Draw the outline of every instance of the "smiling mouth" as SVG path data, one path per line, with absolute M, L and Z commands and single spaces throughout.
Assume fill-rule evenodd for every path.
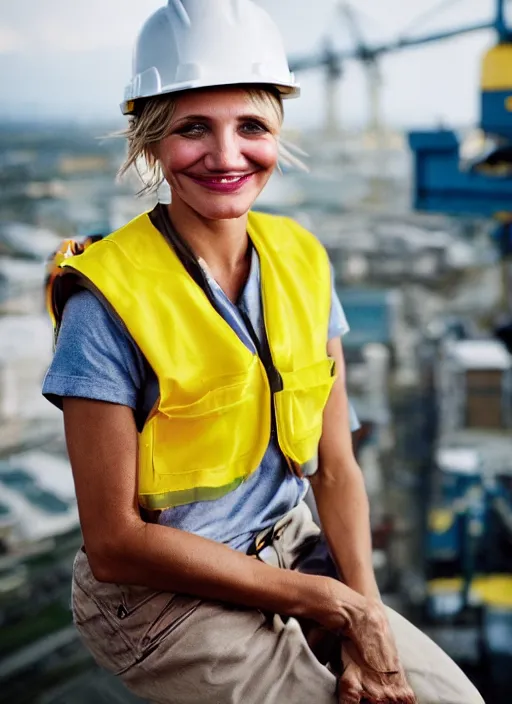
M 211 191 L 215 191 L 221 193 L 231 193 L 236 191 L 247 183 L 256 172 L 251 172 L 246 174 L 228 175 L 217 176 L 211 175 L 198 175 L 186 174 L 189 178 L 199 185 Z
M 247 178 L 252 175 L 252 171 L 251 173 L 237 175 L 215 176 L 190 176 L 195 180 L 202 181 L 206 183 L 212 183 L 233 184 Z

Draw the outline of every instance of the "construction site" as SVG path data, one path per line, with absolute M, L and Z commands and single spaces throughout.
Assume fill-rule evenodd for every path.
M 351 329 L 343 339 L 348 397 L 361 425 L 352 437 L 370 501 L 374 568 L 383 600 L 412 621 L 445 650 L 477 686 L 488 704 L 509 704 L 512 700 L 512 27 L 507 0 L 491 0 L 488 17 L 429 31 L 428 22 L 456 3 L 431 1 L 412 30 L 382 42 L 366 39 L 366 16 L 356 1 L 332 3 L 331 21 L 342 25 L 348 38 L 341 47 L 332 26 L 327 26 L 315 52 L 288 54 L 290 69 L 299 78 L 316 75 L 324 90 L 323 121 L 314 130 L 291 126 L 285 133 L 308 170 L 286 167 L 274 175 L 254 205 L 257 211 L 290 216 L 316 235 L 327 249 L 335 273 L 336 289 Z M 71 619 L 70 594 L 72 563 L 81 540 L 77 503 L 60 412 L 41 396 L 41 384 L 52 358 L 53 331 L 45 309 L 46 262 L 64 239 L 106 235 L 170 196 L 164 186 L 156 196 L 135 197 L 136 177 L 118 183 L 115 176 L 125 150 L 121 140 L 100 140 L 104 126 L 68 123 L 64 126 L 0 120 L 0 684 L 4 700 L 21 704 L 128 704 L 139 701 L 114 678 L 97 667 L 83 646 Z M 453 45 L 453 60 L 457 62 L 457 37 L 483 34 L 489 38 L 488 50 L 478 58 L 481 82 L 473 86 L 480 119 L 474 124 L 409 130 L 388 125 L 382 107 L 383 63 L 390 54 L 403 59 L 427 46 Z M 355 63 L 360 67 L 366 96 L 364 125 L 346 125 L 343 111 L 345 70 Z

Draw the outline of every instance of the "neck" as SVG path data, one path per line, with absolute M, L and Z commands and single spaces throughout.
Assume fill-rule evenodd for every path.
M 239 218 L 223 220 L 208 220 L 203 218 L 180 201 L 176 200 L 167 207 L 174 226 L 180 235 L 189 245 L 197 258 L 204 260 L 212 272 L 221 272 L 224 276 L 236 273 L 245 262 L 247 258 L 249 239 L 247 233 L 247 214 Z

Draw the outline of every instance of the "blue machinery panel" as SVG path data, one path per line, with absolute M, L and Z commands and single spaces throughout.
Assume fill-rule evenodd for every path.
M 414 206 L 417 210 L 441 212 L 450 214 L 492 217 L 499 213 L 512 213 L 512 176 L 494 176 L 480 173 L 474 170 L 464 170 L 460 169 L 459 142 L 455 133 L 447 130 L 427 132 L 410 132 L 409 137 L 409 144 L 414 156 Z
M 494 153 L 482 155 L 481 163 L 468 168 L 461 166 L 459 140 L 454 132 L 447 130 L 424 132 L 410 132 L 409 144 L 414 156 L 414 206 L 417 210 L 441 212 L 457 215 L 468 215 L 497 218 L 500 224 L 496 236 L 500 243 L 503 254 L 509 254 L 510 228 L 512 221 L 512 32 L 507 26 L 505 20 L 505 0 L 495 0 L 495 18 L 492 25 L 496 31 L 498 42 L 485 53 L 482 63 L 480 93 L 481 110 L 479 127 L 494 142 Z

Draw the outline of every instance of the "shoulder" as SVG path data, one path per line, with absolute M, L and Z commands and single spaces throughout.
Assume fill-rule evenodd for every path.
M 120 253 L 128 251 L 135 246 L 144 246 L 148 244 L 148 234 L 154 233 L 155 229 L 147 213 L 142 213 L 115 231 L 98 241 L 93 243 L 86 247 L 84 251 L 64 261 L 64 265 L 71 263 L 76 260 L 85 261 L 91 260 L 98 261 L 112 257 L 118 257 Z
M 92 244 L 79 254 L 64 260 L 61 266 L 76 269 L 87 276 L 106 275 L 130 286 L 130 276 L 141 271 L 141 261 L 145 270 L 161 270 L 163 261 L 169 266 L 169 258 L 172 262 L 171 249 L 165 239 L 152 223 L 148 213 L 143 213 L 122 227 L 101 240 Z
M 93 293 L 85 289 L 81 289 L 71 296 L 65 304 L 64 312 L 64 316 L 69 319 L 77 315 L 83 315 L 87 320 L 90 316 L 99 317 L 103 317 L 107 312 L 105 307 Z
M 123 347 L 128 343 L 126 331 L 120 322 L 101 301 L 98 297 L 88 290 L 80 289 L 69 298 L 65 304 L 62 318 L 62 322 L 59 332 L 59 338 L 70 335 L 77 336 L 82 340 L 90 339 L 93 344 L 97 341 L 105 342 L 106 339 L 117 342 L 118 346 Z
M 75 396 L 117 403 L 136 408 L 138 390 L 144 380 L 144 362 L 140 352 L 123 327 L 111 314 L 99 299 L 91 291 L 81 290 L 72 295 L 65 304 L 62 320 L 57 339 L 54 357 L 44 381 L 43 393 L 49 397 Z

